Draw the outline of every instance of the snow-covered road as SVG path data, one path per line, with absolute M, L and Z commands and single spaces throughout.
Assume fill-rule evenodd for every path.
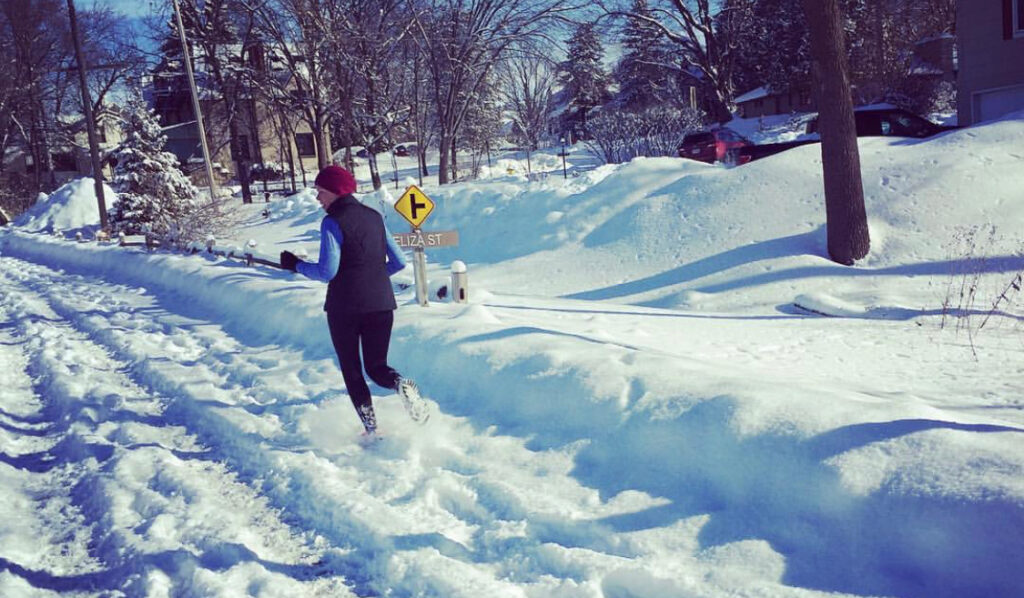
M 172 311 L 147 290 L 64 273 L 10 257 L 0 257 L 0 430 L 0 504 L 7 515 L 0 525 L 0 594 L 5 595 L 161 595 L 259 595 L 594 596 L 632 587 L 657 594 L 658 582 L 643 571 L 682 569 L 704 588 L 746 586 L 765 571 L 736 576 L 744 555 L 705 553 L 703 562 L 680 555 L 696 553 L 697 520 L 680 521 L 674 533 L 615 533 L 609 521 L 665 502 L 640 492 L 621 492 L 607 501 L 572 478 L 573 449 L 530 450 L 523 439 L 497 435 L 493 429 L 474 430 L 468 421 L 437 412 L 425 430 L 408 423 L 395 396 L 376 396 L 389 437 L 370 450 L 359 447 L 356 425 L 331 355 L 307 355 L 302 348 L 248 344 L 212 322 Z
M 286 516 L 253 482 L 254 478 L 229 455 L 209 449 L 201 439 L 228 421 L 169 381 L 161 391 L 161 380 L 172 381 L 171 362 L 132 358 L 165 342 L 179 350 L 165 353 L 185 360 L 204 350 L 186 342 L 187 335 L 156 335 L 157 345 L 138 346 L 138 333 L 165 325 L 169 313 L 137 310 L 148 301 L 141 291 L 79 281 L 63 281 L 50 270 L 5 258 L 0 277 L 0 360 L 3 364 L 0 421 L 4 465 L 0 467 L 5 518 L 0 527 L 0 538 L 11 561 L 0 562 L 9 573 L 0 577 L 0 594 L 19 595 L 30 586 L 69 594 L 108 591 L 130 595 L 213 595 L 246 587 L 296 595 L 340 595 L 347 582 L 329 546 L 284 522 Z M 126 293 L 139 297 L 134 308 L 115 297 Z

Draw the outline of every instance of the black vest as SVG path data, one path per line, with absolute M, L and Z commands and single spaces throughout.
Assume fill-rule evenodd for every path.
M 337 222 L 343 235 L 338 273 L 328 284 L 324 310 L 334 313 L 361 313 L 396 309 L 397 305 L 386 267 L 387 253 L 386 230 L 380 213 L 362 204 L 351 195 L 338 197 L 328 208 L 328 216 Z

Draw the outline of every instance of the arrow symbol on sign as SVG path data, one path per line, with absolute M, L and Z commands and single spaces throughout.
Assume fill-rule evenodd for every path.
M 428 207 L 426 203 L 421 203 L 416 201 L 416 194 L 410 194 L 410 201 L 411 215 L 413 220 L 416 220 L 418 217 L 418 210 L 422 208 L 426 208 Z

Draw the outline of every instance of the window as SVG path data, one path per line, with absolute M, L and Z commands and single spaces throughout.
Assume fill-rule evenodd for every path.
M 899 114 L 892 117 L 892 133 L 896 135 L 919 138 L 928 136 L 931 132 L 931 128 L 928 123 L 922 119 L 915 116 Z
M 55 152 L 51 154 L 54 171 L 65 171 L 70 172 L 77 171 L 78 168 L 74 153 L 70 152 Z
M 312 133 L 297 133 L 295 136 L 295 143 L 300 157 L 316 156 L 314 141 Z
M 1024 0 L 1002 0 L 1002 11 L 1003 39 L 1008 40 L 1016 38 L 1024 38 Z

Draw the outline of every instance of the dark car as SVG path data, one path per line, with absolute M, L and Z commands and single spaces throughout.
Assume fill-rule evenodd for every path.
M 394 148 L 394 155 L 398 157 L 410 157 L 410 148 L 404 145 L 399 145 Z
M 708 163 L 723 162 L 734 164 L 745 163 L 740 154 L 740 148 L 753 145 L 750 141 L 733 130 L 726 127 L 721 127 L 707 131 L 686 135 L 677 149 L 678 156 Z
M 863 108 L 854 111 L 856 131 L 857 137 L 878 136 L 890 136 L 920 138 L 930 137 L 939 133 L 957 128 L 936 124 L 906 110 L 898 108 Z M 818 122 L 815 118 L 808 122 L 807 129 L 808 134 L 818 134 Z
M 369 152 L 364 148 L 365 149 L 361 149 L 356 152 L 356 156 L 360 158 L 368 158 L 369 156 Z
M 887 136 L 917 138 L 926 138 L 948 130 L 953 130 L 958 127 L 939 125 L 903 109 L 892 107 L 859 108 L 854 112 L 856 132 L 857 137 Z M 740 150 L 740 163 L 744 163 L 788 150 L 801 145 L 820 142 L 817 117 L 807 123 L 807 138 L 795 141 L 747 146 Z

